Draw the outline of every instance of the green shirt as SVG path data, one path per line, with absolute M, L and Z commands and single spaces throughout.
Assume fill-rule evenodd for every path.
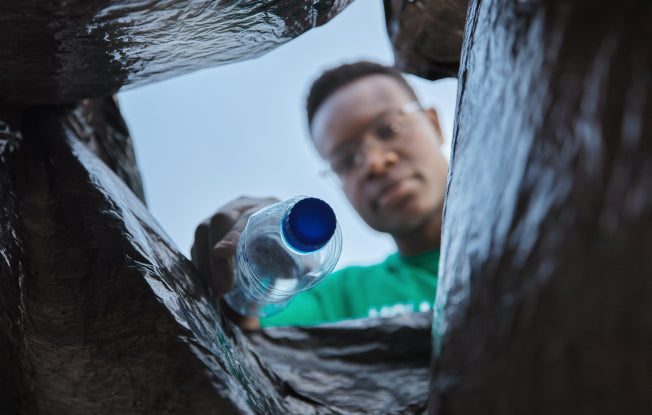
M 437 273 L 440 251 L 438 249 L 424 254 L 412 257 L 403 257 L 397 253 L 391 255 L 382 263 L 366 267 L 356 266 L 346 268 L 334 273 L 313 289 L 297 294 L 287 307 L 278 314 L 260 319 L 261 327 L 291 325 L 309 325 L 351 318 L 368 317 L 389 317 L 409 312 L 432 310 L 435 297 L 437 281 Z

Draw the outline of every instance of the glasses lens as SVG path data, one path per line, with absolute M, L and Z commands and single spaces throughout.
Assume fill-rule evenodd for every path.
M 353 171 L 362 165 L 365 159 L 364 148 L 364 143 L 371 139 L 375 145 L 387 146 L 407 135 L 408 114 L 420 110 L 420 104 L 415 101 L 405 105 L 393 113 L 387 114 L 376 120 L 367 126 L 359 140 L 346 143 L 346 148 L 338 150 L 336 154 L 330 160 L 331 169 L 341 178 L 345 177 L 353 173 Z

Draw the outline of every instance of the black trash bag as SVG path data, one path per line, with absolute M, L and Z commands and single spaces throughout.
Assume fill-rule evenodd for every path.
M 433 332 L 435 338 L 431 414 L 463 415 L 482 414 L 652 414 L 652 165 L 652 6 L 649 2 L 477 0 L 470 6 L 460 79 L 458 105 L 442 238 L 442 253 Z
M 339 413 L 380 414 L 425 414 L 429 377 L 431 312 L 407 314 L 392 318 L 369 318 L 349 320 L 310 327 L 274 327 L 247 334 L 255 352 L 282 385 L 276 390 L 290 405 L 291 413 L 302 414 L 316 413 L 321 414 Z
M 384 0 L 384 6 L 387 31 L 392 45 L 395 58 L 395 67 L 400 70 L 426 79 L 433 80 L 449 77 L 457 77 L 459 68 L 463 39 L 465 19 L 469 0 Z
M 83 99 L 110 96 L 123 87 L 132 87 L 169 78 L 196 70 L 257 57 L 298 36 L 311 28 L 324 24 L 346 7 L 353 0 L 243 0 L 229 1 L 147 0 L 143 1 L 105 0 L 53 1 L 26 0 L 3 2 L 0 8 L 0 106 L 24 107 L 39 104 L 75 103 Z
M 145 195 L 139 170 L 137 165 L 131 136 L 125 121 L 122 116 L 116 96 L 84 100 L 71 111 L 62 120 L 69 129 L 73 130 L 75 135 L 117 175 L 118 175 L 138 198 L 145 204 Z
M 416 314 L 387 321 L 366 319 L 312 328 L 279 328 L 244 334 L 223 316 L 217 304 L 211 299 L 191 263 L 174 246 L 143 205 L 127 186 L 74 135 L 86 128 L 71 128 L 70 116 L 79 121 L 74 109 L 41 107 L 20 114 L 21 125 L 4 125 L 0 133 L 0 379 L 0 414 L 28 413 L 105 414 L 125 413 L 288 414 L 422 413 L 425 409 L 430 349 L 430 315 Z

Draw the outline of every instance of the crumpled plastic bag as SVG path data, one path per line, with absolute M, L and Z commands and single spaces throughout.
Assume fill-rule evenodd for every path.
M 0 104 L 24 107 L 37 104 L 57 104 L 78 102 L 83 99 L 109 96 L 123 88 L 132 87 L 166 79 L 200 69 L 257 57 L 300 35 L 311 28 L 324 24 L 346 7 L 353 0 L 247 0 L 225 1 L 199 0 L 161 0 L 127 1 L 98 0 L 45 2 L 37 0 L 3 2 L 0 8 L 3 23 L 0 28 Z
M 393 47 L 396 68 L 404 72 L 410 73 L 426 79 L 434 80 L 447 77 L 457 77 L 460 63 L 465 21 L 469 0 L 384 0 L 385 15 L 387 31 Z
M 363 319 L 307 328 L 271 328 L 258 332 L 243 332 L 226 319 L 215 300 L 210 297 L 190 261 L 179 252 L 132 190 L 76 136 L 86 130 L 70 120 L 83 123 L 77 109 L 42 107 L 23 112 L 21 128 L 15 129 L 4 123 L 0 136 L 0 305 L 0 413 L 31 413 L 38 407 L 65 414 L 163 413 L 296 414 L 423 413 L 426 405 L 430 354 L 430 313 L 407 315 L 387 320 Z

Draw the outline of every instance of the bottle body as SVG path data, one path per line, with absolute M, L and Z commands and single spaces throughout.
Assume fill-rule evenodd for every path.
M 314 287 L 333 271 L 341 252 L 341 233 L 335 221 L 332 236 L 320 247 L 313 250 L 314 246 L 297 246 L 284 227 L 288 222 L 288 216 L 297 203 L 308 198 L 300 196 L 262 209 L 251 216 L 238 242 L 234 274 L 235 282 L 234 289 L 225 296 L 227 303 L 238 313 L 252 317 L 266 317 L 281 311 L 297 293 Z

